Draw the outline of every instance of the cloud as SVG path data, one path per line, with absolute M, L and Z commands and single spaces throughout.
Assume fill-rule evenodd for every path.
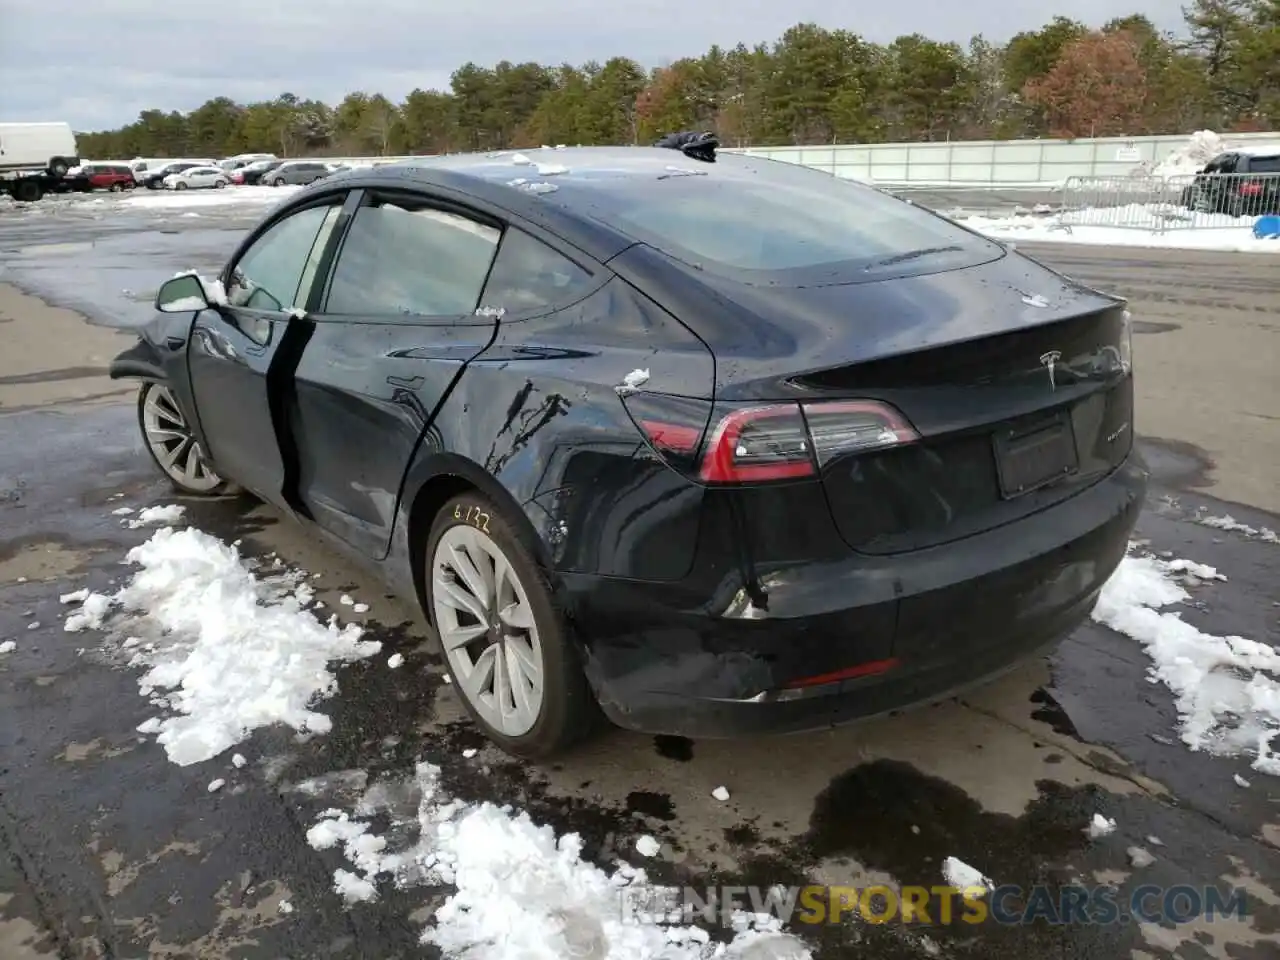
M 400 99 L 413 88 L 446 88 L 453 69 L 470 60 L 488 67 L 500 60 L 580 63 L 625 54 L 649 66 L 705 51 L 708 45 L 771 42 L 789 26 L 802 21 L 849 29 L 882 43 L 902 33 L 923 32 L 935 39 L 963 41 L 978 31 L 997 41 L 1063 14 L 1097 24 L 1135 8 L 1168 30 L 1181 28 L 1180 0 L 1136 0 L 1120 9 L 1110 0 L 1066 0 L 1013 3 L 1003 0 L 919 0 L 894 6 L 851 0 L 774 0 L 748 4 L 714 0 L 624 0 L 614 5 L 595 0 L 541 0 L 537 3 L 478 3 L 473 0 L 385 0 L 361 5 L 347 0 L 222 0 L 207 4 L 174 3 L 170 0 L 118 0 L 96 5 L 77 0 L 0 0 L 0 120 L 66 120 L 79 130 L 112 128 L 134 119 L 141 109 L 189 110 L 219 94 L 242 101 L 271 98 L 285 91 L 336 103 L 348 91 L 363 89 Z

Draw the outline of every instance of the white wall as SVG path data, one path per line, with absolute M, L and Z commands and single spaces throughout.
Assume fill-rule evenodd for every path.
M 1027 186 L 1060 183 L 1070 176 L 1102 176 L 1129 175 L 1145 164 L 1156 164 L 1189 141 L 1186 135 L 1144 137 L 1050 140 L 987 141 L 746 148 L 738 152 L 815 167 L 842 177 L 863 178 L 887 185 Z M 1280 143 L 1280 132 L 1224 136 L 1228 145 L 1270 141 Z

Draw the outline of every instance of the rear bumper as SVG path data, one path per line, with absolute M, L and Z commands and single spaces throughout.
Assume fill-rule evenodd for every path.
M 1123 466 L 1078 495 L 1017 522 L 942 546 L 894 556 L 860 557 L 765 575 L 770 613 L 758 620 L 709 609 L 671 609 L 671 585 L 578 575 L 563 577 L 567 603 L 584 646 L 586 670 L 606 714 L 615 724 L 640 731 L 710 738 L 819 729 L 937 699 L 982 682 L 1051 649 L 1087 619 L 1099 591 L 1123 557 L 1146 491 L 1147 471 L 1135 449 Z M 883 672 L 846 679 L 816 679 L 851 672 L 874 661 Z

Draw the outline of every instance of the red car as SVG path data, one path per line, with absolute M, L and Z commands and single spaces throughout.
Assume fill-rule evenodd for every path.
M 115 192 L 134 189 L 136 185 L 133 170 L 126 164 L 95 163 L 84 165 L 79 173 L 86 183 L 88 189 L 105 189 Z

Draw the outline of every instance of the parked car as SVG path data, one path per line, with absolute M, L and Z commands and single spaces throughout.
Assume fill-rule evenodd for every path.
M 282 160 L 275 159 L 259 161 L 249 164 L 232 172 L 231 176 L 233 183 L 240 185 L 259 185 L 263 177 L 283 164 Z
M 134 172 L 126 162 L 108 163 L 95 162 L 82 165 L 78 171 L 78 177 L 85 182 L 87 189 L 105 189 L 112 192 L 135 189 L 136 184 Z
M 263 177 L 262 181 L 273 186 L 294 185 L 306 185 L 328 176 L 332 172 L 330 166 L 323 161 L 285 161 Z
M 163 185 L 165 189 L 178 190 L 212 188 L 221 189 L 231 184 L 230 176 L 223 170 L 214 166 L 195 166 L 166 175 L 163 179 Z
M 465 709 L 495 743 L 515 756 L 549 758 L 592 728 L 597 709 L 624 728 L 701 737 L 813 729 L 945 696 L 1050 648 L 1086 620 L 1101 588 L 1124 556 L 1148 480 L 1133 439 L 1130 319 L 1123 301 L 1095 291 L 961 225 L 867 187 L 797 165 L 732 154 L 707 164 L 666 148 L 567 148 L 542 168 L 514 155 L 441 157 L 332 176 L 288 198 L 243 240 L 214 285 L 189 274 L 164 283 L 139 342 L 112 361 L 111 376 L 141 379 L 137 412 L 145 446 L 162 473 L 184 494 L 224 494 L 238 485 L 320 531 L 422 605 Z
M 1192 184 L 1183 192 L 1184 206 L 1205 212 L 1225 214 L 1236 217 L 1249 217 L 1280 212 L 1280 144 L 1233 149 L 1216 157 L 1197 174 Z
M 266 153 L 247 153 L 226 158 L 218 162 L 217 166 L 229 173 L 239 170 L 251 164 L 263 161 L 272 161 L 277 159 L 274 154 Z
M 200 167 L 207 167 L 211 165 L 207 162 L 198 160 L 184 160 L 169 162 L 150 170 L 141 176 L 135 174 L 138 184 L 149 189 L 164 189 L 165 178 L 171 175 Z

